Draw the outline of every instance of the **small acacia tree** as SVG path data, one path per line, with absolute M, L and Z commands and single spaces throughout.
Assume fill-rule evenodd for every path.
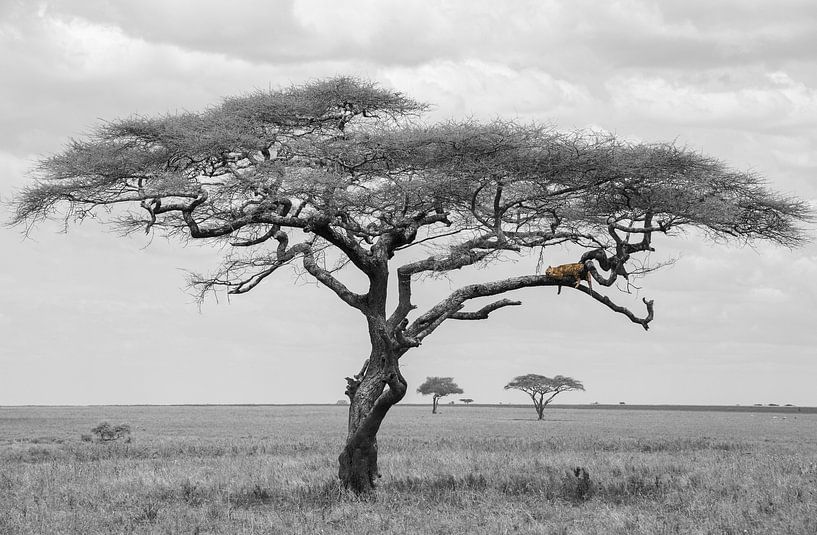
M 467 406 L 474 401 L 473 399 L 469 398 L 460 398 L 460 401 L 464 403 Z
M 570 377 L 558 375 L 552 378 L 535 374 L 526 374 L 528 375 L 518 376 L 504 387 L 506 390 L 513 389 L 519 390 L 528 394 L 531 398 L 538 416 L 538 420 L 543 420 L 544 409 L 553 399 L 557 395 L 563 392 L 580 390 L 584 391 L 584 387 L 581 382 Z
M 645 311 L 641 316 L 600 291 L 648 271 L 638 258 L 653 250 L 653 234 L 671 235 L 692 227 L 717 240 L 733 238 L 740 243 L 763 239 L 792 247 L 804 238 L 798 224 L 812 217 L 805 202 L 769 191 L 757 176 L 728 168 L 719 161 L 671 144 L 627 143 L 608 135 L 561 132 L 546 126 L 500 121 L 484 124 L 471 121 L 424 125 L 414 119 L 427 107 L 396 92 L 353 78 L 341 77 L 278 90 L 262 91 L 227 99 L 201 113 L 185 112 L 157 117 L 136 116 L 103 123 L 84 139 L 70 141 L 64 150 L 39 162 L 35 181 L 16 198 L 13 223 L 30 227 L 48 216 L 61 215 L 67 223 L 91 216 L 124 232 L 154 232 L 214 244 L 224 263 L 218 272 L 191 278 L 200 298 L 217 288 L 244 295 L 287 265 L 299 267 L 359 313 L 371 346 L 358 373 L 347 377 L 346 394 L 350 400 L 347 438 L 339 459 L 339 477 L 346 486 L 360 493 L 372 488 L 377 477 L 377 432 L 389 409 L 403 398 L 408 388 L 399 361 L 448 321 L 485 320 L 493 311 L 522 303 L 505 297 L 483 304 L 478 300 L 529 287 L 564 285 L 647 330 L 654 317 L 653 301 L 644 299 Z M 571 279 L 540 272 L 459 286 L 418 314 L 412 296 L 417 280 L 429 275 L 452 275 L 469 266 L 487 267 L 498 261 L 571 243 L 584 270 L 596 283 L 592 289 Z M 344 282 L 346 270 L 356 270 L 365 280 L 363 289 L 355 292 Z M 269 315 L 286 314 L 286 308 L 272 302 Z M 395 277 L 397 297 L 392 307 L 388 296 Z
M 96 436 L 100 442 L 108 442 L 117 440 L 124 437 L 129 443 L 130 439 L 131 429 L 128 424 L 122 424 L 113 426 L 107 422 L 102 422 L 98 425 L 90 430 Z
M 465 392 L 454 382 L 452 377 L 427 377 L 426 381 L 418 387 L 417 392 L 423 395 L 433 395 L 432 402 L 432 413 L 437 415 L 437 410 L 439 399 L 451 394 L 460 394 Z

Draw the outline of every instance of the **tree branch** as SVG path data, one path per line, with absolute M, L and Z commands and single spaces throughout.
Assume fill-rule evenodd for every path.
M 544 400 L 542 405 L 543 407 L 548 405 L 553 399 L 556 395 L 560 393 L 562 391 L 557 389 L 557 390 L 552 393 L 553 394 L 549 396 L 547 400 Z M 542 398 L 543 399 L 544 398 L 544 394 L 543 393 Z
M 305 269 L 319 281 L 334 292 L 342 300 L 351 306 L 364 312 L 366 304 L 366 296 L 355 293 L 350 290 L 328 271 L 317 264 L 311 248 L 303 253 L 303 264 Z
M 411 302 L 411 277 L 415 274 L 428 271 L 443 272 L 458 269 L 475 263 L 489 256 L 494 251 L 453 251 L 447 258 L 439 259 L 432 257 L 402 266 L 398 270 L 398 305 L 388 321 L 389 325 L 395 325 L 405 319 L 410 311 L 416 308 Z
M 264 242 L 273 237 L 278 230 L 280 230 L 280 226 L 275 225 L 269 229 L 269 230 L 255 238 L 242 241 L 231 242 L 230 246 L 231 245 L 235 247 L 247 247 L 259 244 Z
M 506 306 L 517 306 L 522 304 L 521 301 L 517 301 L 508 299 L 503 299 L 487 305 L 477 311 L 471 312 L 456 312 L 448 315 L 448 319 L 465 320 L 477 320 L 488 319 L 489 314 L 493 311 Z
M 527 275 L 493 282 L 469 285 L 455 291 L 447 298 L 440 302 L 418 318 L 406 329 L 406 335 L 420 341 L 430 334 L 447 319 L 460 311 L 465 301 L 476 298 L 495 295 L 527 287 L 544 286 L 562 286 L 562 281 L 550 278 L 546 275 Z M 644 300 L 648 313 L 645 318 L 640 318 L 628 309 L 615 304 L 608 297 L 580 285 L 577 290 L 582 291 L 614 311 L 625 315 L 632 321 L 641 325 L 646 329 L 653 318 L 653 302 Z
M 627 308 L 613 303 L 610 298 L 583 286 L 578 286 L 577 290 L 581 291 L 589 295 L 596 300 L 600 302 L 615 312 L 622 314 L 629 318 L 632 322 L 642 325 L 645 330 L 649 330 L 649 324 L 654 318 L 654 300 L 641 299 L 646 306 L 647 314 L 644 318 L 640 318 Z
M 297 244 L 287 249 L 288 239 L 287 234 L 282 231 L 278 230 L 275 234 L 276 239 L 280 242 L 276 253 L 276 259 L 270 267 L 237 284 L 228 294 L 242 294 L 250 291 L 265 278 L 282 266 L 288 263 L 301 254 L 311 253 L 312 242 L 305 242 Z
M 358 268 L 365 274 L 369 276 L 375 274 L 376 268 L 368 253 L 359 243 L 348 236 L 338 232 L 330 226 L 330 221 L 326 218 L 313 220 L 306 228 L 323 238 L 340 249 L 351 261 Z
M 398 304 L 388 321 L 389 326 L 395 326 L 405 319 L 410 311 L 416 308 L 411 302 L 411 277 L 415 274 L 425 272 L 445 272 L 459 269 L 475 264 L 500 250 L 505 250 L 506 246 L 490 240 L 490 235 L 484 235 L 453 247 L 447 257 L 439 258 L 433 256 L 399 267 L 397 271 L 398 279 Z
M 412 292 L 411 281 L 411 272 L 404 270 L 403 267 L 398 268 L 398 304 L 394 311 L 387 322 L 388 327 L 391 329 L 405 320 L 410 311 L 417 308 L 416 305 L 411 304 L 411 296 Z
M 406 247 L 415 240 L 418 230 L 422 227 L 438 223 L 443 223 L 447 226 L 453 224 L 449 221 L 447 212 L 429 213 L 422 211 L 409 218 L 402 217 L 395 223 L 392 230 L 382 232 L 378 241 L 374 248 L 382 258 L 389 259 L 393 257 L 396 250 Z

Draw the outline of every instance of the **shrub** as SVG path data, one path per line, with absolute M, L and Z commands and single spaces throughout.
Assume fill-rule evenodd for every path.
M 97 439 L 102 442 L 114 441 L 125 437 L 126 442 L 130 442 L 131 429 L 129 425 L 123 424 L 112 426 L 107 422 L 103 422 L 91 429 L 91 433 L 97 436 Z

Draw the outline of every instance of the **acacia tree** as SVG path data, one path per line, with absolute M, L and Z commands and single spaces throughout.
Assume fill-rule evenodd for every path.
M 563 392 L 580 390 L 584 391 L 584 387 L 581 382 L 570 377 L 558 375 L 552 378 L 535 374 L 526 374 L 528 375 L 518 376 L 504 387 L 506 390 L 513 389 L 519 390 L 528 394 L 531 398 L 538 416 L 538 420 L 543 420 L 544 409 L 553 399 L 557 395 Z
M 423 395 L 433 395 L 432 413 L 437 414 L 438 403 L 440 398 L 452 394 L 460 394 L 465 392 L 454 382 L 452 377 L 427 377 L 426 381 L 418 387 L 417 392 Z
M 464 403 L 467 406 L 474 401 L 472 398 L 461 398 L 460 401 Z
M 448 321 L 485 320 L 495 310 L 522 303 L 504 297 L 486 304 L 477 301 L 527 287 L 573 285 L 570 280 L 539 272 L 461 285 L 418 314 L 411 294 L 419 277 L 451 274 L 469 266 L 482 266 L 556 245 L 572 244 L 595 282 L 594 290 L 577 284 L 574 290 L 647 330 L 654 316 L 653 301 L 644 299 L 645 312 L 638 314 L 599 291 L 645 271 L 638 258 L 653 250 L 652 236 L 696 228 L 712 239 L 733 238 L 740 241 L 765 240 L 791 246 L 803 239 L 798 223 L 811 218 L 806 203 L 769 191 L 758 176 L 730 169 L 719 161 L 670 144 L 627 143 L 612 136 L 560 132 L 550 127 L 499 121 L 484 124 L 471 121 L 426 125 L 416 122 L 426 105 L 369 82 L 343 77 L 232 97 L 200 113 L 186 112 L 156 117 L 135 116 L 103 123 L 83 139 L 70 141 L 64 150 L 40 161 L 34 182 L 16 197 L 13 221 L 27 229 L 48 216 L 63 217 L 66 224 L 92 216 L 127 232 L 152 232 L 213 243 L 224 259 L 219 271 L 191 278 L 201 297 L 220 287 L 232 294 L 245 294 L 285 266 L 299 267 L 362 315 L 372 347 L 358 373 L 347 378 L 346 394 L 350 400 L 347 439 L 339 458 L 339 478 L 357 493 L 371 489 L 377 476 L 377 431 L 390 408 L 404 397 L 408 386 L 400 370 L 400 359 Z M 345 270 L 359 271 L 366 282 L 361 292 L 344 284 Z M 396 277 L 395 306 L 387 306 L 391 280 Z M 272 303 L 270 315 L 285 314 Z

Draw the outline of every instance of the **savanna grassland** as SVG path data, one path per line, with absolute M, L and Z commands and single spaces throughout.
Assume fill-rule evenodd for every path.
M 538 422 L 533 408 L 442 406 L 440 415 L 432 416 L 428 407 L 395 406 L 379 434 L 382 479 L 375 494 L 362 500 L 339 489 L 335 475 L 346 426 L 345 406 L 213 406 L 205 407 L 0 407 L 0 534 L 35 533 L 437 533 L 442 534 L 559 533 L 650 534 L 667 533 L 779 534 L 817 533 L 817 413 L 713 412 L 580 409 L 546 409 L 545 421 Z M 104 443 L 82 441 L 80 437 L 102 421 L 130 424 L 133 440 Z M 576 478 L 574 468 L 584 467 L 590 479 Z

